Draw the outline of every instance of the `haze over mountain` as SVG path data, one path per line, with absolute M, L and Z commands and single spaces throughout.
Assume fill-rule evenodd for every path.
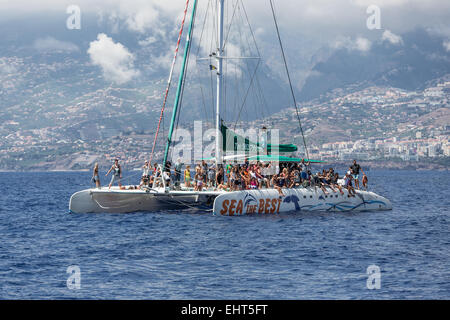
M 428 81 L 438 78 L 450 72 L 450 50 L 444 46 L 446 38 L 438 35 L 429 33 L 423 29 L 417 29 L 393 39 L 386 38 L 373 43 L 370 49 L 364 50 L 358 50 L 340 47 L 322 62 L 318 62 L 312 69 L 312 73 L 306 80 L 301 90 L 300 95 L 303 100 L 309 100 L 317 97 L 336 88 L 341 88 L 351 85 L 360 88 L 376 85 L 387 86 L 409 90 L 423 89 Z

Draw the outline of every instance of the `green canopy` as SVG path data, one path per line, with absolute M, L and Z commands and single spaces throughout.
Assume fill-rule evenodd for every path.
M 246 155 L 241 155 L 237 157 L 236 158 L 244 159 L 248 159 L 250 161 L 265 161 L 270 162 L 268 161 L 288 162 L 301 162 L 302 158 L 295 158 L 284 156 L 278 155 L 258 155 L 247 157 L 244 156 Z M 325 161 L 318 160 L 304 159 L 305 162 L 316 163 L 324 163 Z M 215 157 L 207 157 L 200 160 L 203 160 L 208 161 L 215 160 Z M 234 161 L 234 159 L 227 159 L 229 160 L 225 160 L 225 162 L 230 161 Z
M 262 151 L 264 151 L 260 144 L 249 140 L 248 138 L 241 136 L 233 131 L 222 124 L 221 129 L 223 140 L 223 151 L 230 151 L 247 152 L 251 151 L 255 153 Z M 277 145 L 269 144 L 267 146 L 267 152 L 270 153 L 274 149 L 282 153 L 290 152 L 294 152 L 298 150 L 297 146 L 293 144 L 281 144 Z
M 247 159 L 250 161 L 269 161 L 288 162 L 301 162 L 302 158 L 293 158 L 285 156 L 275 155 L 255 155 L 257 156 L 252 156 Z M 318 163 L 322 163 L 325 161 L 318 160 L 304 159 L 305 162 Z
M 294 152 L 298 150 L 297 146 L 293 144 L 281 144 L 277 146 L 275 144 L 275 149 L 278 148 L 278 152 Z M 270 152 L 272 151 L 272 144 L 268 144 L 267 147 L 267 151 Z

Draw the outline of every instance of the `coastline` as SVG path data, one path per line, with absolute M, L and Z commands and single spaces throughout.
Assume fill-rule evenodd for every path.
M 432 162 L 420 161 L 378 161 L 374 160 L 366 161 L 356 161 L 366 170 L 392 170 L 425 171 L 446 171 L 450 170 L 450 165 L 446 164 Z M 351 161 L 336 161 L 334 162 L 327 163 L 328 166 L 338 167 L 347 166 L 351 165 Z
M 450 159 L 442 163 L 431 162 L 426 160 L 416 161 L 411 161 L 373 160 L 367 161 L 361 160 L 357 160 L 364 170 L 370 171 L 371 170 L 394 170 L 417 171 L 446 171 L 450 170 Z M 0 169 L 0 173 L 13 173 L 36 172 L 43 172 L 41 173 L 54 172 L 81 173 L 92 171 L 92 168 L 74 169 L 63 169 L 51 167 L 45 168 L 45 166 L 40 166 L 38 167 L 22 168 L 18 170 Z M 332 167 L 339 169 L 346 168 L 351 165 L 352 160 L 347 160 L 345 161 L 332 161 L 319 164 L 314 164 L 313 167 L 319 169 Z M 124 166 L 125 171 L 133 172 L 136 167 L 135 163 Z M 105 169 L 108 166 L 104 165 Z

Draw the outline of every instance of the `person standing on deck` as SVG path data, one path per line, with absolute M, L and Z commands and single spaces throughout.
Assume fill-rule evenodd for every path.
M 147 185 L 149 184 L 150 176 L 150 167 L 148 161 L 145 161 L 145 163 L 143 167 L 142 168 L 142 173 L 140 186 Z
M 92 181 L 95 182 L 97 188 L 100 189 L 101 189 L 101 186 L 99 176 L 99 166 L 96 162 L 93 170 L 93 174 Z
M 208 187 L 214 187 L 215 185 L 216 172 L 215 165 L 211 165 L 208 170 Z
M 353 165 L 351 166 L 350 167 L 353 179 L 354 179 L 355 183 L 355 187 L 359 190 L 359 174 L 360 170 L 365 176 L 365 174 L 360 165 L 358 164 L 357 163 L 355 159 L 353 162 Z
M 112 178 L 110 183 L 109 185 L 109 189 L 110 189 L 113 183 L 117 180 L 118 180 L 119 189 L 120 188 L 122 187 L 120 179 L 122 178 L 121 165 L 120 167 L 119 160 L 116 158 L 114 162 L 114 163 L 105 176 L 109 176 L 107 175 L 111 172 L 113 172 Z
M 259 144 L 262 149 L 262 153 L 263 155 L 267 155 L 267 129 L 264 125 L 262 128 L 262 131 L 260 137 L 260 142 Z
M 187 165 L 185 170 L 184 173 L 184 179 L 185 187 L 190 188 L 191 186 L 190 184 L 191 178 L 190 165 Z
M 180 159 L 181 158 L 178 158 L 174 166 L 174 174 L 175 186 L 177 189 L 180 185 L 181 173 L 181 169 L 183 164 Z
M 202 160 L 201 166 L 202 172 L 203 183 L 206 185 L 207 183 L 208 165 L 205 160 Z

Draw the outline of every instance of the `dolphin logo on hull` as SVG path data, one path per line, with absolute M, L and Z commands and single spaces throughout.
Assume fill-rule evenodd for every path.
M 294 203 L 295 209 L 296 211 L 300 211 L 301 209 L 299 202 L 301 200 L 295 195 L 290 195 L 286 197 L 285 197 L 283 201 L 285 203 Z

